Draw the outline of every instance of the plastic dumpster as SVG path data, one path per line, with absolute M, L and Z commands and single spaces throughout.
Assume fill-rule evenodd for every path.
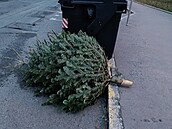
M 115 45 L 119 24 L 121 17 L 121 13 L 126 12 L 127 6 L 127 1 L 123 0 L 59 0 L 60 5 L 61 3 L 62 17 L 63 17 L 62 24 L 63 29 L 72 33 L 76 33 L 80 30 L 84 31 L 85 32 L 90 36 L 94 36 L 99 43 L 103 48 L 105 51 L 106 56 L 110 59 L 112 56 Z

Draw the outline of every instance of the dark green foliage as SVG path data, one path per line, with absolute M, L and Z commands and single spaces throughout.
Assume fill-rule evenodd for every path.
M 74 112 L 80 110 L 89 105 L 95 102 L 95 101 L 103 92 L 105 88 L 105 84 L 109 77 L 107 67 L 107 61 L 104 52 L 100 46 L 94 38 L 89 36 L 82 32 L 79 32 L 77 35 L 64 32 L 60 34 L 55 34 L 55 33 L 48 35 L 49 39 L 42 42 L 38 41 L 35 49 L 30 52 L 29 61 L 28 66 L 25 73 L 25 79 L 26 83 L 32 86 L 37 86 L 41 88 L 38 92 L 39 95 L 49 95 L 49 100 L 44 104 L 63 104 L 66 111 L 70 111 Z

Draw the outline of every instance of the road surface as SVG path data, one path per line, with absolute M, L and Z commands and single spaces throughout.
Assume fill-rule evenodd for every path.
M 60 107 L 48 106 L 40 106 L 46 99 L 42 97 L 34 97 L 33 89 L 27 88 L 21 82 L 20 76 L 15 70 L 14 66 L 16 66 L 17 62 L 13 60 L 7 60 L 0 58 L 0 129 L 104 129 L 106 126 L 106 120 L 105 122 L 106 114 L 106 101 L 103 99 L 98 100 L 94 106 L 90 106 L 83 111 L 76 113 L 77 114 L 65 113 Z M 15 53 L 13 49 L 19 53 L 23 58 L 27 55 L 28 50 L 33 47 L 37 39 L 43 40 L 43 39 L 47 38 L 47 32 L 51 32 L 52 30 L 56 32 L 61 32 L 61 12 L 60 7 L 57 2 L 57 0 L 4 0 L 0 0 L 0 57 L 6 57 L 17 58 Z

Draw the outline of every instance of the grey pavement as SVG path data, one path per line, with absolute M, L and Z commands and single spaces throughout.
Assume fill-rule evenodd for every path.
M 20 74 L 16 70 L 16 65 L 18 65 L 18 61 L 14 60 L 8 60 L 0 58 L 0 129 L 105 129 L 107 125 L 106 122 L 106 100 L 102 98 L 97 101 L 94 106 L 90 106 L 79 112 L 74 114 L 66 113 L 62 110 L 60 106 L 40 106 L 47 99 L 44 97 L 34 97 L 34 88 L 28 88 L 22 83 Z M 61 32 L 61 14 L 60 7 L 57 2 L 57 0 L 32 0 L 28 1 L 24 0 L 0 0 L 0 57 L 10 57 L 15 59 L 17 58 L 15 52 L 11 49 L 13 48 L 24 58 L 25 58 L 30 48 L 33 48 L 35 43 L 37 39 L 43 40 L 43 39 L 47 38 L 47 32 L 51 32 L 52 30 L 56 32 Z
M 172 129 L 172 65 L 172 15 L 160 11 L 155 9 L 138 4 L 134 3 L 132 9 L 135 13 L 130 19 L 128 27 L 126 24 L 126 18 L 121 21 L 117 43 L 115 50 L 116 62 L 120 72 L 122 72 L 125 78 L 135 81 L 132 88 L 120 88 L 120 101 L 122 113 L 123 120 L 125 129 Z

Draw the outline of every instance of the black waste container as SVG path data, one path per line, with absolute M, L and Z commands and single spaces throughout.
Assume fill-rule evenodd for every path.
M 115 45 L 119 24 L 121 18 L 121 14 L 126 11 L 127 7 L 127 3 L 126 0 L 59 0 L 60 5 L 61 3 L 62 17 L 63 17 L 62 24 L 63 29 L 72 33 L 76 33 L 80 30 L 84 31 L 85 32 L 90 36 L 94 36 L 99 43 L 103 48 L 105 51 L 106 56 L 110 59 L 112 56 Z

